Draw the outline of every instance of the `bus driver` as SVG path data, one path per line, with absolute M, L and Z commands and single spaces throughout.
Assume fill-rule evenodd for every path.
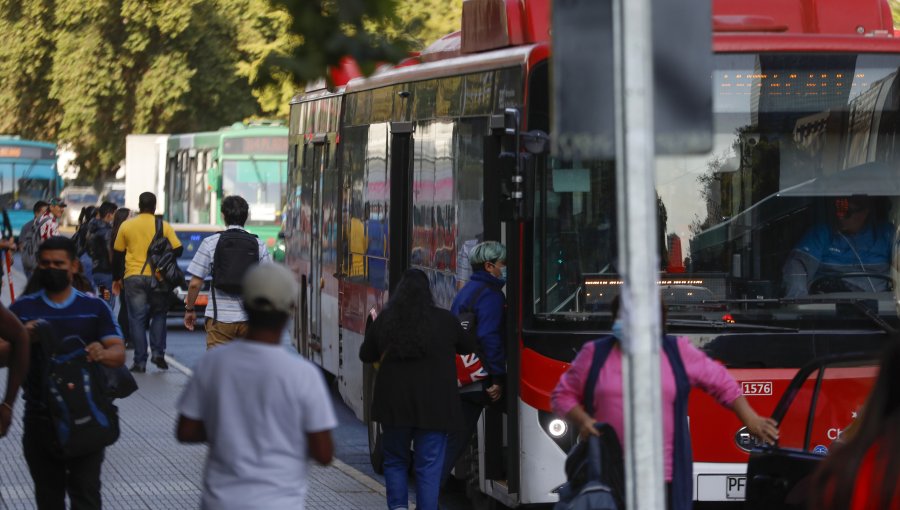
M 879 217 L 876 199 L 863 196 L 834 198 L 833 205 L 834 222 L 819 222 L 808 231 L 789 255 L 783 269 L 787 298 L 803 297 L 810 293 L 833 292 L 880 292 L 889 290 L 890 265 L 894 226 Z

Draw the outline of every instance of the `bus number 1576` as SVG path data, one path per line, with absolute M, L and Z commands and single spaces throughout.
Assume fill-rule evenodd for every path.
M 742 391 L 744 396 L 771 396 L 773 393 L 772 382 L 742 382 Z

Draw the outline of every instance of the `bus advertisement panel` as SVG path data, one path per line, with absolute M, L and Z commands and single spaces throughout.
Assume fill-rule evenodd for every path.
M 303 285 L 295 332 L 299 351 L 336 376 L 342 397 L 360 418 L 370 422 L 370 447 L 377 463 L 378 426 L 367 419 L 376 369 L 357 360 L 364 334 L 405 267 L 417 267 L 428 273 L 436 303 L 447 307 L 469 273 L 462 250 L 482 240 L 499 240 L 508 246 L 506 405 L 484 411 L 476 447 L 455 472 L 487 495 L 509 505 L 553 502 L 565 477 L 562 463 L 578 432 L 550 412 L 550 393 L 581 345 L 611 331 L 610 303 L 620 290 L 615 161 L 554 159 L 538 141 L 550 136 L 550 47 L 539 20 L 547 20 L 546 2 L 509 2 L 527 30 L 508 34 L 499 48 L 479 47 L 499 38 L 467 37 L 465 31 L 508 25 L 464 18 L 461 47 L 450 38 L 405 64 L 331 90 L 311 90 L 292 101 L 286 215 L 286 260 Z M 891 249 L 900 214 L 899 162 L 900 42 L 892 38 L 887 3 L 873 1 L 854 9 L 851 21 L 836 2 L 807 2 L 819 21 L 811 26 L 797 6 L 714 1 L 713 149 L 705 154 L 659 156 L 655 164 L 660 248 L 659 286 L 667 312 L 666 331 L 686 338 L 728 368 L 757 412 L 768 416 L 797 369 L 819 355 L 856 351 L 878 351 L 898 324 L 890 282 Z M 694 499 L 700 501 L 741 501 L 745 495 L 747 454 L 755 443 L 735 415 L 698 390 L 688 405 L 694 456 Z M 865 399 L 871 373 L 857 382 L 823 387 L 823 398 L 847 409 L 822 414 L 810 442 L 826 450 L 852 420 Z

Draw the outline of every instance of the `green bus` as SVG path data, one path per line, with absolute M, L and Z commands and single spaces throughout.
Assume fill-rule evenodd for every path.
M 278 237 L 281 226 L 287 168 L 288 128 L 282 125 L 264 124 L 238 124 L 217 131 L 170 135 L 168 139 L 165 187 L 165 217 L 173 223 L 208 224 L 223 224 L 219 209 L 222 198 L 229 195 L 239 195 L 246 199 L 251 208 L 246 227 L 265 241 L 274 257 L 280 261 L 283 254 Z

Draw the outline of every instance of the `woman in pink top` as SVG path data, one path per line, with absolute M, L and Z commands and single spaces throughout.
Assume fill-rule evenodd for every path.
M 613 427 L 620 438 L 624 438 L 622 371 L 622 354 L 617 340 L 601 368 L 594 390 L 593 399 L 595 410 L 593 416 L 588 415 L 583 406 L 585 385 L 594 355 L 595 341 L 584 345 L 558 383 L 551 396 L 553 410 L 558 416 L 566 418 L 579 428 L 581 435 L 598 434 L 594 424 L 600 421 L 608 423 Z M 692 345 L 687 338 L 680 337 L 675 341 L 690 388 L 698 387 L 714 398 L 722 405 L 732 410 L 748 428 L 750 433 L 768 443 L 774 443 L 778 437 L 777 423 L 772 419 L 759 416 L 742 395 L 741 388 L 723 366 Z M 676 377 L 668 356 L 660 356 L 663 405 L 664 470 L 667 483 L 673 481 L 673 458 L 677 426 L 676 419 L 685 420 L 685 416 L 676 417 L 677 392 Z M 618 315 L 618 297 L 612 303 L 614 317 Z M 618 324 L 613 325 L 614 334 L 618 332 Z M 680 407 L 686 410 L 686 403 Z

